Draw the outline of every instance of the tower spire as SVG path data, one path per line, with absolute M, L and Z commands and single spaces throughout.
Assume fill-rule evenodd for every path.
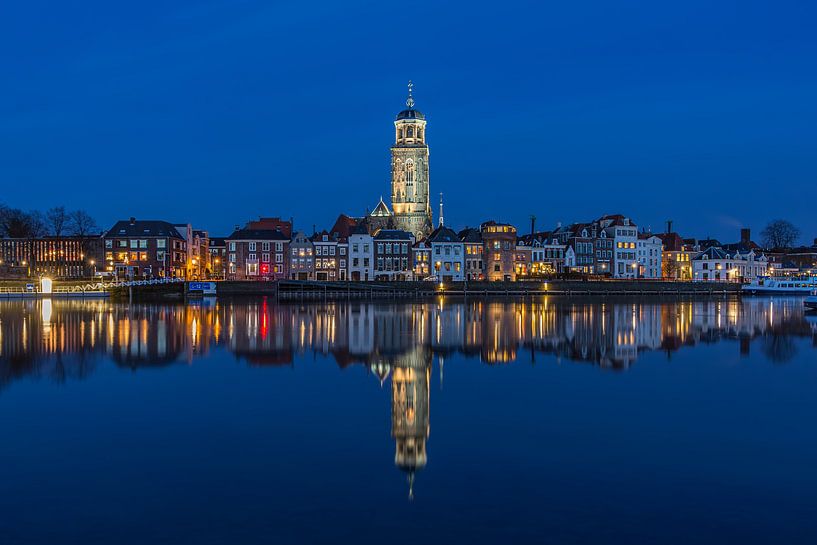
M 441 191 L 440 196 L 440 205 L 439 210 L 440 208 L 439 217 L 439 226 L 444 226 L 443 204 L 443 194 Z
M 413 88 L 413 84 L 411 80 L 409 80 L 408 85 L 408 96 L 406 101 L 406 105 L 409 109 L 413 109 L 415 103 L 412 94 Z

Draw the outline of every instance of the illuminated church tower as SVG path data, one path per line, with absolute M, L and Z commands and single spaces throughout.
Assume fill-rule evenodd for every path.
M 414 108 L 414 100 L 412 96 L 413 84 L 409 82 L 406 104 L 407 108 L 398 114 L 395 121 L 395 143 L 391 148 L 392 206 L 396 227 L 414 234 L 418 240 L 428 235 L 433 229 L 429 182 L 429 149 L 426 143 L 426 123 L 425 116 Z

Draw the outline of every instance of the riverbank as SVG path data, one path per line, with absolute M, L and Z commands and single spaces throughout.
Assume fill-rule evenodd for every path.
M 717 297 L 739 294 L 741 290 L 740 284 L 648 281 L 557 281 L 542 282 L 457 282 L 440 284 L 427 282 L 310 282 L 284 281 L 277 283 L 277 291 L 269 292 L 280 300 L 354 299 L 416 299 L 434 297 L 509 297 L 546 295 L 585 296 L 637 295 L 646 296 L 696 296 Z M 218 294 L 228 296 L 254 292 L 253 287 L 244 285 L 236 291 L 237 286 L 219 284 Z
M 253 281 L 219 281 L 215 283 L 218 297 L 248 297 L 267 296 L 282 301 L 337 300 L 412 300 L 443 297 L 530 297 L 543 295 L 604 297 L 615 296 L 672 297 L 719 297 L 741 294 L 741 284 L 730 283 L 678 282 L 643 280 L 617 281 L 613 280 L 597 281 L 556 280 L 550 281 L 501 282 L 453 282 L 444 284 L 428 282 L 338 282 L 292 281 L 267 282 Z M 189 284 L 180 282 L 154 285 L 121 286 L 109 288 L 107 292 L 113 300 L 163 301 L 178 301 L 201 296 L 200 292 L 190 291 Z M 67 286 L 58 283 L 54 289 L 65 290 Z M 70 294 L 82 297 L 81 293 Z M 40 294 L 28 293 L 35 297 Z

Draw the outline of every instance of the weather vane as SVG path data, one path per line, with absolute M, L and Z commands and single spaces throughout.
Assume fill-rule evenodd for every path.
M 406 101 L 406 104 L 409 109 L 412 109 L 414 105 L 414 100 L 412 96 L 413 86 L 413 84 L 411 80 L 409 80 L 408 85 L 408 97 Z

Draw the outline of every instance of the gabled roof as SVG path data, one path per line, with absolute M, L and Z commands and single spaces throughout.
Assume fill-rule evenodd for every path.
M 283 241 L 287 241 L 290 239 L 285 234 L 278 230 L 254 229 L 240 229 L 233 232 L 226 240 L 262 240 Z
M 348 238 L 358 224 L 358 219 L 349 216 L 345 214 L 340 214 L 330 231 L 332 233 L 339 238 Z
M 549 231 L 545 231 L 524 235 L 518 237 L 518 243 L 520 243 L 528 246 L 532 246 L 535 244 L 541 245 L 546 244 L 552 244 L 554 237 L 554 233 Z
M 330 233 L 325 230 L 318 232 L 314 233 L 309 239 L 314 243 L 319 243 L 323 242 L 328 243 L 337 242 L 337 238 L 334 233 Z M 324 241 L 322 237 L 326 236 L 328 239 Z
M 104 236 L 108 238 L 117 237 L 169 237 L 184 240 L 174 225 L 168 222 L 159 220 L 133 220 L 119 220 Z
M 384 217 L 391 216 L 392 214 L 388 207 L 385 203 L 381 197 L 379 202 L 375 208 L 370 214 L 370 216 L 379 217 Z
M 720 248 L 718 247 L 711 246 L 694 257 L 693 256 L 693 260 L 714 259 L 714 260 L 725 259 L 729 258 L 728 254 Z
M 447 227 L 443 226 L 439 226 L 428 236 L 428 240 L 433 243 L 441 243 L 460 242 L 459 238 L 455 232 L 451 229 Z
M 482 238 L 480 230 L 476 228 L 465 228 L 458 233 L 458 236 L 461 241 L 467 243 L 482 243 Z

